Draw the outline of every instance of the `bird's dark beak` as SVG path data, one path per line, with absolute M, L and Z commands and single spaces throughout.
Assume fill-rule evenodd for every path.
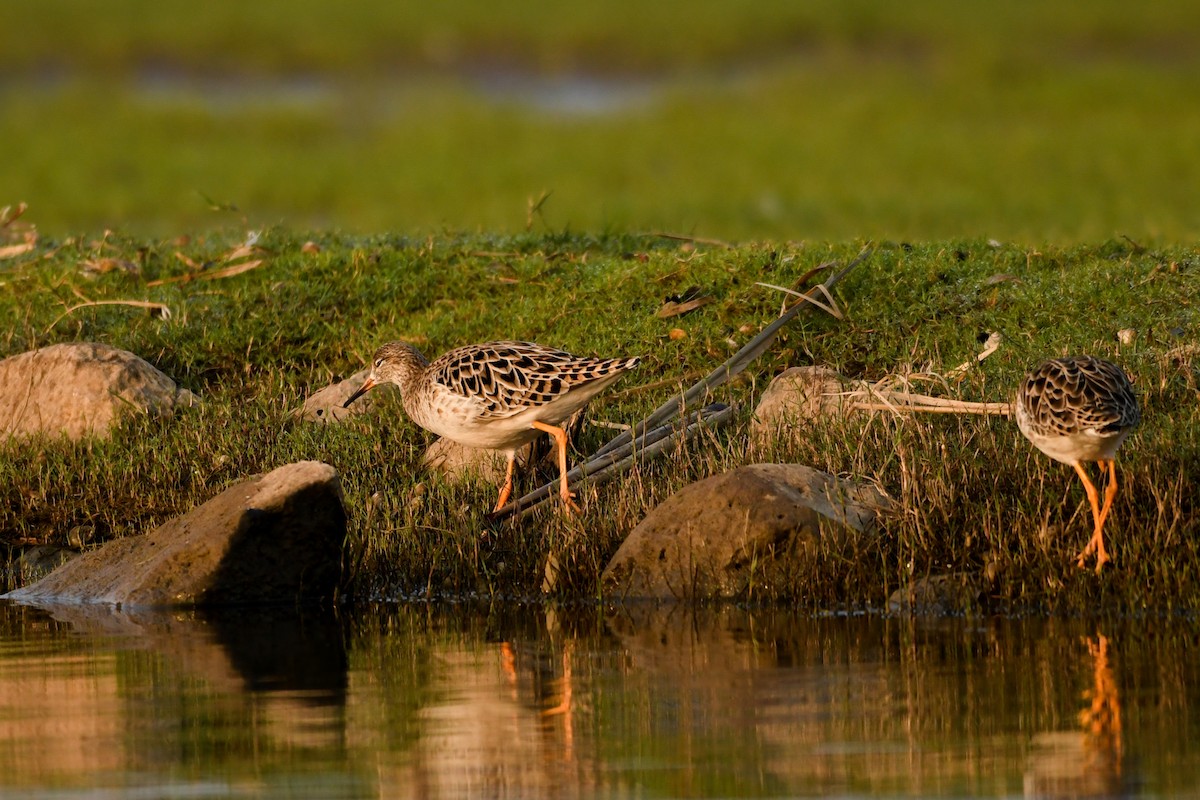
M 357 390 L 347 399 L 343 405 L 343 408 L 347 408 L 357 399 L 377 384 L 376 380 L 372 377 L 368 377 L 361 387 Z

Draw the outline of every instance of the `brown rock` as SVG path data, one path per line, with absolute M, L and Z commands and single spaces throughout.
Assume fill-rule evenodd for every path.
M 79 555 L 76 551 L 54 545 L 37 545 L 23 548 L 19 557 L 10 563 L 10 571 L 9 578 L 13 585 L 19 585 L 41 579 L 57 568 Z
M 430 444 L 423 456 L 422 463 L 425 468 L 441 473 L 453 482 L 459 482 L 473 475 L 486 482 L 499 485 L 504 481 L 506 466 L 506 455 L 499 451 L 467 447 L 451 440 L 439 438 Z M 533 445 L 527 445 L 518 452 L 518 462 L 522 465 Z
M 751 442 L 756 446 L 765 445 L 795 430 L 803 431 L 807 425 L 820 418 L 843 413 L 844 405 L 840 393 L 844 391 L 843 379 L 836 371 L 822 366 L 791 367 L 773 379 L 764 392 L 754 413 L 750 427 Z
M 752 464 L 685 487 L 655 508 L 630 534 L 605 569 L 601 583 L 606 594 L 616 598 L 645 598 L 687 600 L 738 597 L 755 585 L 768 585 L 812 555 L 817 547 L 830 544 L 843 545 L 853 536 L 875 535 L 879 513 L 891 509 L 893 503 L 872 486 L 841 480 L 801 464 Z
M 8 599 L 37 603 L 106 603 L 127 606 L 181 606 L 285 602 L 332 597 L 340 581 L 342 552 L 346 533 L 346 520 L 337 473 L 329 465 L 311 461 L 291 464 L 232 486 L 209 502 L 145 535 L 116 540 L 74 559 L 36 583 L 5 595 Z
M 301 408 L 292 411 L 293 416 L 307 421 L 324 422 L 340 422 L 346 418 L 364 413 L 370 410 L 381 393 L 390 393 L 391 389 L 383 386 L 377 387 L 359 398 L 348 408 L 342 407 L 352 394 L 360 388 L 370 374 L 370 369 L 364 369 L 344 380 L 321 389 L 308 397 Z
M 192 406 L 199 401 L 190 391 L 180 388 L 168 377 L 136 355 L 104 344 L 92 343 L 70 343 L 54 345 L 0 360 L 0 436 L 61 435 L 76 439 L 91 435 L 105 437 L 124 409 L 157 414 L 171 413 L 176 406 Z

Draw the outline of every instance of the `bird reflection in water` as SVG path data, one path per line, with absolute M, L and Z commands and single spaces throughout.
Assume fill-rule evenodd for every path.
M 1123 746 L 1122 741 L 1120 699 L 1109 656 L 1110 645 L 1106 636 L 1100 634 L 1093 640 L 1087 638 L 1086 643 L 1093 660 L 1093 686 L 1082 694 L 1084 699 L 1090 701 L 1090 705 L 1078 714 L 1084 737 L 1084 752 L 1088 755 L 1092 769 L 1109 778 L 1108 782 L 1116 788 L 1121 782 Z
M 501 642 L 501 665 L 509 683 L 513 700 L 536 710 L 542 720 L 547 734 L 555 722 L 560 723 L 564 757 L 569 759 L 573 751 L 573 727 L 572 706 L 573 682 L 571 658 L 572 654 L 572 642 L 568 640 L 561 643 L 560 668 L 557 675 L 551 658 L 540 652 L 518 653 L 511 642 Z
M 1091 686 L 1083 691 L 1082 698 L 1087 704 L 1078 714 L 1079 730 L 1045 732 L 1034 737 L 1033 749 L 1025 776 L 1025 795 L 1030 797 L 1068 798 L 1126 797 L 1134 793 L 1136 788 L 1125 771 L 1119 690 L 1113 667 L 1114 649 L 1105 635 L 1099 633 L 1094 637 L 1085 637 L 1083 641 L 1091 658 L 1092 669 Z

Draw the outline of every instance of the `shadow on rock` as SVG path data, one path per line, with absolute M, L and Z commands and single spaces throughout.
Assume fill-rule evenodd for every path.
M 340 584 L 347 522 L 336 470 L 321 462 L 298 462 L 236 484 L 208 502 L 146 534 L 112 541 L 63 565 L 38 582 L 3 596 L 8 599 L 35 604 L 58 603 L 112 604 L 123 607 L 202 606 L 283 603 L 333 599 Z

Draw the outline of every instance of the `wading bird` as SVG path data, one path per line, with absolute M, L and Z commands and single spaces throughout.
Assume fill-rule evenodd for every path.
M 516 451 L 543 432 L 555 440 L 561 481 L 560 496 L 569 509 L 579 512 L 567 483 L 567 435 L 560 424 L 640 362 L 638 357 L 606 359 L 579 357 L 564 351 L 528 342 L 498 341 L 460 347 L 448 352 L 431 363 L 414 347 L 404 342 L 387 342 L 375 352 L 371 372 L 365 382 L 344 404 L 344 408 L 373 387 L 386 382 L 399 386 L 405 411 L 418 426 L 466 446 L 501 451 L 507 455 L 506 476 L 493 512 L 499 511 L 511 496 Z
M 1139 404 L 1130 381 L 1124 371 L 1113 363 L 1089 355 L 1047 360 L 1031 372 L 1020 385 L 1014 405 L 1016 421 L 1021 432 L 1038 449 L 1055 460 L 1073 466 L 1083 483 L 1091 508 L 1095 527 L 1093 535 L 1077 559 L 1082 568 L 1088 555 L 1095 551 L 1097 573 L 1110 559 L 1103 542 L 1103 528 L 1117 491 L 1115 459 L 1117 449 L 1140 420 Z M 1098 491 L 1081 464 L 1092 461 L 1099 462 L 1101 475 L 1107 477 L 1103 505 L 1100 504 Z

